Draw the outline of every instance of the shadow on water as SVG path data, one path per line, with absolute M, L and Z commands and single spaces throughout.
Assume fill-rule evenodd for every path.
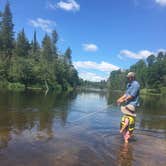
M 119 122 L 122 115 L 116 105 L 111 103 L 116 101 L 118 94 L 112 94 L 111 96 L 98 92 L 82 92 L 67 94 L 48 94 L 46 97 L 43 93 L 25 92 L 14 92 L 0 92 L 0 162 L 2 166 L 6 166 L 10 165 L 17 166 L 46 166 L 44 165 L 53 166 L 53 165 L 60 166 L 93 166 L 91 165 L 100 166 L 134 166 L 144 166 L 149 165 L 154 166 L 158 165 L 165 166 L 166 162 L 165 156 L 166 152 L 166 116 L 165 111 L 166 105 L 163 99 L 156 99 L 152 97 L 148 97 L 142 98 L 142 103 L 141 107 L 138 111 L 137 124 L 137 130 L 135 130 L 135 137 L 131 140 L 129 144 L 124 144 L 121 136 L 119 133 Z M 158 104 L 154 104 L 156 100 Z M 112 105 L 109 107 L 108 103 Z

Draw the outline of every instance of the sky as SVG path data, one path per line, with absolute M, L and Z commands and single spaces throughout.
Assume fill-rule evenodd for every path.
M 41 42 L 45 33 L 51 34 L 52 30 L 56 30 L 59 36 L 58 47 L 59 52 L 63 53 L 69 46 L 72 50 L 72 58 L 73 64 L 77 70 L 80 77 L 86 80 L 95 81 L 107 80 L 111 71 L 119 69 L 128 69 L 131 65 L 135 64 L 138 60 L 147 58 L 151 53 L 156 54 L 160 51 L 166 49 L 165 41 L 166 39 L 166 0 L 9 0 L 11 9 L 13 15 L 14 29 L 16 36 L 19 31 L 21 31 L 23 27 L 29 40 L 32 41 L 34 30 L 37 30 L 37 38 L 39 42 Z M 3 11 L 6 0 L 0 0 L 0 11 Z

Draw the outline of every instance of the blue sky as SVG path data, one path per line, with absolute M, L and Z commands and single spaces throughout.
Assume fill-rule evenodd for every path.
M 99 81 L 103 79 L 107 79 L 111 71 L 119 68 L 126 69 L 136 62 L 140 59 L 148 57 L 152 53 L 156 54 L 158 51 L 166 49 L 165 43 L 166 37 L 166 0 L 27 0 L 9 0 L 13 16 L 13 21 L 15 25 L 14 29 L 17 34 L 23 27 L 30 41 L 33 35 L 34 29 L 36 29 L 38 41 L 40 42 L 46 32 L 50 34 L 53 29 L 56 29 L 59 35 L 58 47 L 60 52 L 64 52 L 67 47 L 71 47 L 72 51 L 72 57 L 73 63 L 79 72 L 79 76 L 85 79 L 93 81 Z M 0 0 L 0 10 L 3 11 L 6 0 Z

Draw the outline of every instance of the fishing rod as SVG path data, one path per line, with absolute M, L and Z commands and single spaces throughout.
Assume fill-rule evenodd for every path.
M 108 106 L 101 110 L 96 111 L 88 114 L 88 115 L 83 116 L 75 120 L 67 122 L 70 124 L 74 124 L 73 123 L 83 120 L 81 119 L 86 119 L 86 118 L 94 115 L 100 112 L 104 113 L 102 112 L 108 112 L 103 110 L 107 110 L 113 105 L 108 105 Z

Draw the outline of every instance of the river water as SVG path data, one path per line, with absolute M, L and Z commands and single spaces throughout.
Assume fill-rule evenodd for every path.
M 119 125 L 122 114 L 114 102 L 120 94 L 114 93 L 110 94 L 106 94 L 103 92 L 80 92 L 69 94 L 48 94 L 29 92 L 10 92 L 0 91 L 0 166 L 157 166 L 166 166 L 166 98 L 158 96 L 141 96 L 141 107 L 137 110 L 136 127 L 134 137 L 128 144 L 124 144 L 123 138 L 119 133 Z

